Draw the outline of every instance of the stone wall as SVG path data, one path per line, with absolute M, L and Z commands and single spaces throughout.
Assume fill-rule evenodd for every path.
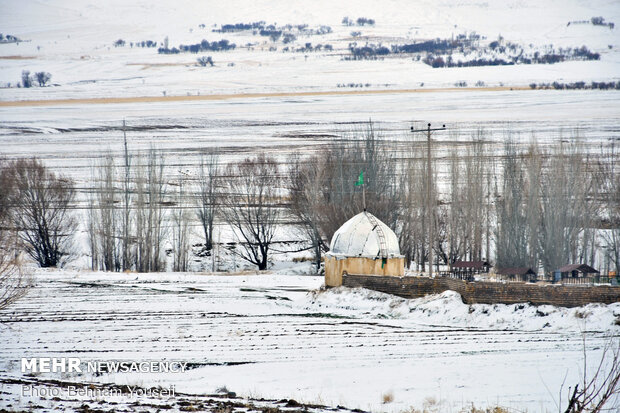
M 391 294 L 406 298 L 418 298 L 430 294 L 436 294 L 448 290 L 457 291 L 462 297 L 464 302 L 468 304 L 481 303 L 490 304 L 501 303 L 510 304 L 527 302 L 537 305 L 547 304 L 565 307 L 576 307 L 591 303 L 601 303 L 608 304 L 620 301 L 620 287 L 616 286 L 561 285 L 551 284 L 538 284 L 515 282 L 506 283 L 494 282 L 468 282 L 456 279 L 441 277 L 436 278 L 420 277 L 403 277 L 360 275 L 347 274 L 343 278 L 343 285 L 349 287 L 361 287 Z
M 347 257 L 333 256 L 328 253 L 325 257 L 325 284 L 329 287 L 336 287 L 342 285 L 342 278 L 344 273 L 353 274 L 371 274 L 381 276 L 404 276 L 404 257 L 395 257 L 383 259 L 375 259 L 364 257 Z

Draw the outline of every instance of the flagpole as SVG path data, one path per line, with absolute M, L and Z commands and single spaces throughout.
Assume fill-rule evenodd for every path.
M 355 182 L 354 186 L 362 186 L 363 204 L 363 211 L 366 211 L 365 191 L 365 184 L 363 174 L 363 170 L 362 170 L 359 175 L 357 182 Z
M 365 184 L 362 184 L 363 196 L 363 210 L 366 211 L 365 193 Z

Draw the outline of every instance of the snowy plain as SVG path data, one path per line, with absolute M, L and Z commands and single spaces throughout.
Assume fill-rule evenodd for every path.
M 412 301 L 362 289 L 320 290 L 323 277 L 270 273 L 258 275 L 154 274 L 108 274 L 87 272 L 38 270 L 36 274 L 36 285 L 27 298 L 0 312 L 0 370 L 3 378 L 28 378 L 20 370 L 20 357 L 78 357 L 83 361 L 179 361 L 192 363 L 196 367 L 184 373 L 119 373 L 96 376 L 86 373 L 40 373 L 35 378 L 149 387 L 174 385 L 178 393 L 211 394 L 223 386 L 243 397 L 276 399 L 291 398 L 299 402 L 377 411 L 397 412 L 431 403 L 438 411 L 457 412 L 473 404 L 479 407 L 500 405 L 518 411 L 539 412 L 557 411 L 560 387 L 577 384 L 582 370 L 584 346 L 593 369 L 610 337 L 620 335 L 620 303 L 607 306 L 595 304 L 573 309 L 527 305 L 465 305 L 453 291 Z M 29 401 L 44 406 L 54 405 L 54 400 L 22 397 L 17 386 L 2 385 L 4 405 L 27 406 Z M 383 404 L 383 395 L 390 393 L 395 400 Z
M 4 0 L 0 2 L 0 32 L 18 36 L 23 42 L 0 44 L 0 155 L 11 159 L 36 155 L 54 170 L 72 177 L 81 189 L 91 188 L 91 168 L 107 149 L 118 155 L 122 148 L 121 120 L 127 120 L 130 151 L 144 151 L 153 145 L 165 153 L 173 171 L 193 169 L 203 153 L 218 147 L 227 162 L 264 150 L 284 158 L 293 152 L 311 153 L 316 147 L 365 128 L 370 119 L 383 136 L 407 144 L 419 138 L 408 133 L 411 124 L 447 124 L 449 132 L 436 136 L 438 155 L 484 128 L 486 139 L 500 146 L 510 133 L 526 144 L 533 137 L 544 144 L 578 134 L 591 151 L 620 138 L 620 90 L 529 90 L 529 83 L 620 81 L 620 37 L 616 28 L 566 23 L 599 16 L 620 25 L 620 7 L 617 1 L 479 1 L 475 0 L 417 1 L 280 1 L 174 2 L 173 6 L 156 1 L 32 1 Z M 299 401 L 367 410 L 397 412 L 413 407 L 434 406 L 438 411 L 457 412 L 473 403 L 479 407 L 500 405 L 522 412 L 558 412 L 559 388 L 576 384 L 582 368 L 584 343 L 589 360 L 600 357 L 609 336 L 619 336 L 620 305 L 566 309 L 550 307 L 466 305 L 452 292 L 417 300 L 405 300 L 363 290 L 318 292 L 323 278 L 297 275 L 311 270 L 277 263 L 277 273 L 248 276 L 185 274 L 107 274 L 76 270 L 34 271 L 36 286 L 26 298 L 0 313 L 0 378 L 20 378 L 19 358 L 45 355 L 90 360 L 183 360 L 198 366 L 185 374 L 154 375 L 55 376 L 63 380 L 152 386 L 174 384 L 179 392 L 207 395 L 224 386 L 244 397 L 291 398 Z M 587 47 L 602 55 L 599 61 L 572 61 L 548 65 L 526 65 L 436 69 L 408 57 L 369 61 L 343 61 L 349 43 L 405 43 L 475 32 L 489 42 L 499 37 L 533 47 Z M 261 21 L 280 24 L 330 25 L 334 32 L 321 36 L 300 36 L 294 45 L 330 43 L 335 50 L 306 53 L 271 51 L 272 42 L 249 33 L 212 33 L 220 24 Z M 215 67 L 197 67 L 194 54 L 158 55 L 155 49 L 113 47 L 115 40 L 163 42 L 167 36 L 172 46 L 225 38 L 239 45 L 234 51 L 212 52 Z M 0 407 L 58 406 L 63 403 L 19 397 L 19 386 L 0 384 Z M 51 86 L 25 89 L 15 87 L 23 70 L 51 72 Z M 376 26 L 347 27 L 340 24 L 343 16 L 375 18 Z M 121 101 L 133 97 L 159 97 L 161 101 Z M 109 98 L 89 103 L 65 99 Z M 393 393 L 394 402 L 383 404 L 383 395 Z M 468 88 L 454 88 L 455 82 L 467 82 Z M 359 88 L 338 87 L 350 83 L 365 85 Z M 481 80 L 487 87 L 472 87 Z

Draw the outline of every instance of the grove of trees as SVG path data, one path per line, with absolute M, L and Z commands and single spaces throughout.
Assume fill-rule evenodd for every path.
M 217 150 L 204 152 L 197 166 L 182 171 L 169 165 L 162 153 L 154 148 L 144 152 L 106 153 L 93 165 L 90 190 L 83 196 L 88 204 L 82 226 L 87 232 L 92 269 L 111 271 L 163 271 L 170 260 L 172 271 L 189 271 L 193 252 L 213 257 L 215 244 L 231 243 L 226 250 L 261 270 L 268 268 L 273 255 L 284 251 L 279 244 L 292 236 L 302 237 L 303 249 L 311 252 L 317 272 L 334 232 L 348 219 L 364 208 L 361 188 L 354 185 L 360 172 L 364 172 L 365 207 L 395 231 L 408 264 L 427 272 L 431 263 L 437 271 L 459 260 L 489 260 L 497 267 L 531 267 L 547 274 L 567 263 L 587 263 L 605 271 L 617 271 L 620 259 L 620 188 L 619 153 L 614 143 L 603 145 L 600 150 L 585 149 L 577 137 L 549 144 L 519 142 L 508 134 L 499 145 L 483 131 L 475 131 L 466 140 L 450 138 L 450 143 L 432 147 L 432 177 L 428 179 L 427 139 L 385 137 L 369 123 L 363 130 L 351 132 L 318 147 L 309 155 L 298 153 L 278 158 L 262 153 L 236 161 L 225 161 Z M 73 240 L 81 215 L 75 210 L 77 191 L 71 179 L 53 174 L 39 159 L 25 159 L 2 163 L 2 192 L 0 200 L 3 250 L 4 263 L 14 263 L 12 257 L 22 250 L 43 268 L 61 265 L 75 252 Z

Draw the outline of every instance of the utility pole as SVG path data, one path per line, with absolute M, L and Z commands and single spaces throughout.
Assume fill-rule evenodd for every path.
M 432 197 L 432 171 L 431 148 L 431 132 L 434 131 L 447 129 L 444 124 L 439 128 L 431 128 L 431 123 L 428 123 L 427 128 L 416 130 L 412 125 L 411 132 L 427 132 L 427 220 L 428 242 L 429 268 L 429 276 L 433 277 L 433 249 L 434 233 L 433 229 L 434 205 Z

